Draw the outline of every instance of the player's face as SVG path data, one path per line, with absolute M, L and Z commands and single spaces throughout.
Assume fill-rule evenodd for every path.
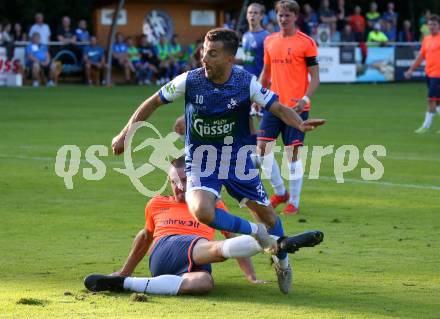
M 277 13 L 277 21 L 279 25 L 280 29 L 284 30 L 285 31 L 290 31 L 294 29 L 295 28 L 295 24 L 297 20 L 297 17 L 295 13 L 288 10 L 289 9 L 281 8 Z
M 209 79 L 214 81 L 218 79 L 222 79 L 226 71 L 228 66 L 232 63 L 233 55 L 231 59 L 231 55 L 224 51 L 223 47 L 223 43 L 220 41 L 211 41 L 205 40 L 203 45 L 202 56 L 202 64 L 205 69 L 205 76 Z
M 429 32 L 434 35 L 440 32 L 440 25 L 437 21 L 429 20 L 428 23 Z
M 179 168 L 176 168 L 172 166 L 169 171 L 168 177 L 170 182 L 171 187 L 175 198 L 178 202 L 185 202 L 186 183 L 187 179 L 186 177 L 185 170 L 183 167 Z
M 249 25 L 257 26 L 261 24 L 261 20 L 263 19 L 263 15 L 261 13 L 261 9 L 256 6 L 252 6 L 251 4 L 247 10 L 247 20 Z

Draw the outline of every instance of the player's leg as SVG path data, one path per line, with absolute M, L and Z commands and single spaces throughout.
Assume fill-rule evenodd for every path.
M 298 155 L 301 146 L 303 146 L 305 135 L 304 133 L 294 128 L 287 126 L 283 127 L 282 137 L 283 141 L 286 146 L 286 150 L 288 159 L 287 164 L 288 164 L 289 180 L 289 191 L 290 195 L 288 204 L 283 211 L 284 214 L 294 214 L 298 213 L 301 192 L 302 188 L 304 171 L 302 162 Z M 307 120 L 308 116 L 308 112 L 302 112 L 300 115 L 303 120 Z
M 427 110 L 425 114 L 425 118 L 423 123 L 421 127 L 416 130 L 415 129 L 415 133 L 420 134 L 426 133 L 429 129 L 432 123 L 434 116 L 436 112 L 437 101 L 435 99 L 436 94 L 439 89 L 437 88 L 438 84 L 436 80 L 436 78 L 433 78 L 427 77 L 428 93 L 428 105 Z
M 200 222 L 219 230 L 224 230 L 233 233 L 255 235 L 264 248 L 268 248 L 268 244 L 266 242 L 270 239 L 267 233 L 265 235 L 263 230 L 256 224 L 234 215 L 221 208 L 216 208 L 216 201 L 219 196 L 221 185 L 218 179 L 210 178 L 203 179 L 203 177 L 200 182 L 197 182 L 198 187 L 193 184 L 195 178 L 188 177 L 188 182 L 186 194 L 186 200 L 189 210 Z
M 274 145 L 282 127 L 286 126 L 281 120 L 269 112 L 265 111 L 263 115 L 258 133 L 257 144 L 257 149 L 258 159 L 265 177 L 270 179 L 271 186 L 273 187 L 275 193 L 270 200 L 274 208 L 280 204 L 288 200 L 288 194 L 285 188 L 281 175 L 279 166 L 272 150 L 272 146 Z

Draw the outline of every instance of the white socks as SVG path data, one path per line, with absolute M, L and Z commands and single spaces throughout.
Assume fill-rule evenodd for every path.
M 299 206 L 300 197 L 303 179 L 304 172 L 302 162 L 301 160 L 296 160 L 298 161 L 289 163 L 289 188 L 290 194 L 289 203 L 293 204 L 297 209 Z
M 241 258 L 254 256 L 256 254 L 263 251 L 262 247 L 258 243 L 252 236 L 246 235 L 243 235 L 232 238 L 224 240 L 221 250 L 222 256 L 226 258 Z M 279 237 L 271 235 L 276 241 Z
M 435 113 L 426 112 L 425 115 L 425 119 L 422 126 L 425 128 L 429 128 L 431 126 L 433 118 L 435 114 Z M 438 107 L 437 110 L 438 112 Z
M 288 257 L 287 257 L 283 259 L 279 259 L 276 255 L 272 255 L 272 258 L 275 264 L 277 264 L 280 269 L 284 270 L 288 268 L 289 264 L 289 262 Z
M 134 292 L 155 294 L 162 295 L 177 295 L 183 280 L 183 278 L 179 276 L 173 275 L 161 275 L 161 276 L 149 278 L 144 278 L 128 277 L 124 280 L 123 287 L 125 290 L 129 290 Z
M 440 106 L 437 106 L 436 109 L 437 112 L 440 116 Z
M 259 156 L 259 161 L 261 165 L 262 170 L 266 178 L 270 178 L 270 182 L 274 190 L 276 195 L 284 195 L 286 192 L 278 164 L 274 157 L 274 153 L 272 152 L 264 156 Z

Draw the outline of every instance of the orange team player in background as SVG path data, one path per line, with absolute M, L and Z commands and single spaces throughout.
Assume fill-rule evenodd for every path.
M 281 0 L 276 3 L 275 8 L 280 31 L 267 37 L 264 44 L 264 66 L 259 80 L 264 87 L 268 87 L 278 95 L 281 103 L 293 108 L 299 113 L 303 120 L 307 120 L 311 105 L 310 100 L 319 85 L 319 68 L 317 60 L 317 46 L 313 39 L 297 29 L 296 22 L 300 13 L 300 8 L 297 2 L 292 0 Z M 294 214 L 298 212 L 303 176 L 303 166 L 298 154 L 299 147 L 303 146 L 304 133 L 285 124 L 269 112 L 264 112 L 258 133 L 257 151 L 259 155 L 259 160 L 264 174 L 269 178 L 275 193 L 270 200 L 274 208 L 280 204 L 289 201 L 283 212 L 287 214 Z M 289 186 L 289 191 L 287 191 L 282 180 L 279 167 L 270 148 L 276 141 L 280 133 L 288 152 Z
M 431 125 L 434 116 L 436 112 L 440 115 L 440 16 L 432 14 L 428 20 L 429 35 L 423 38 L 422 46 L 419 54 L 414 62 L 411 66 L 405 73 L 405 78 L 410 79 L 413 72 L 425 59 L 426 61 L 425 70 L 427 78 L 428 90 L 428 109 L 425 115 L 425 120 L 421 127 L 416 130 L 415 133 L 420 134 L 426 133 Z
M 174 196 L 157 196 L 151 199 L 147 205 L 145 212 L 146 225 L 135 237 L 132 248 L 126 261 L 121 270 L 110 275 L 91 274 L 85 278 L 85 286 L 92 291 L 121 291 L 126 290 L 146 293 L 168 295 L 206 293 L 213 289 L 214 285 L 211 273 L 211 263 L 224 261 L 229 258 L 236 258 L 247 279 L 253 283 L 264 283 L 264 281 L 258 280 L 249 257 L 263 251 L 261 247 L 253 237 L 248 235 L 234 237 L 230 234 L 223 232 L 228 239 L 221 241 L 214 241 L 215 229 L 197 221 L 189 211 L 185 198 L 186 186 L 185 161 L 183 156 L 172 161 L 168 176 Z M 279 238 L 274 236 L 278 241 L 279 248 L 291 253 L 302 247 L 318 245 L 323 239 L 323 234 L 318 231 L 311 231 L 296 236 Z M 151 253 L 149 260 L 149 266 L 152 276 L 146 278 L 130 277 L 137 266 L 150 248 Z M 217 201 L 217 207 L 227 209 L 222 202 Z

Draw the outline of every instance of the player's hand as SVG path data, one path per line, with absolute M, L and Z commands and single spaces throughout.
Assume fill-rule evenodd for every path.
M 304 109 L 307 104 L 305 100 L 301 99 L 300 100 L 299 99 L 293 109 L 299 114 L 301 114 L 302 113 Z
M 186 127 L 185 124 L 185 120 L 184 116 L 180 116 L 182 117 L 177 118 L 173 127 L 174 131 L 178 134 L 182 136 L 185 135 L 185 131 Z
M 412 71 L 408 69 L 404 74 L 404 77 L 407 79 L 411 79 Z
M 250 116 L 254 116 L 261 117 L 263 116 L 262 109 L 263 108 L 259 105 L 255 103 L 254 102 L 251 106 Z
M 121 133 L 120 134 L 114 137 L 112 141 L 112 148 L 113 152 L 115 155 L 119 155 L 123 153 L 124 152 L 124 148 L 125 134 Z
M 302 124 L 302 131 L 305 132 L 314 130 L 317 127 L 325 124 L 327 120 L 323 119 L 310 119 L 305 121 Z

